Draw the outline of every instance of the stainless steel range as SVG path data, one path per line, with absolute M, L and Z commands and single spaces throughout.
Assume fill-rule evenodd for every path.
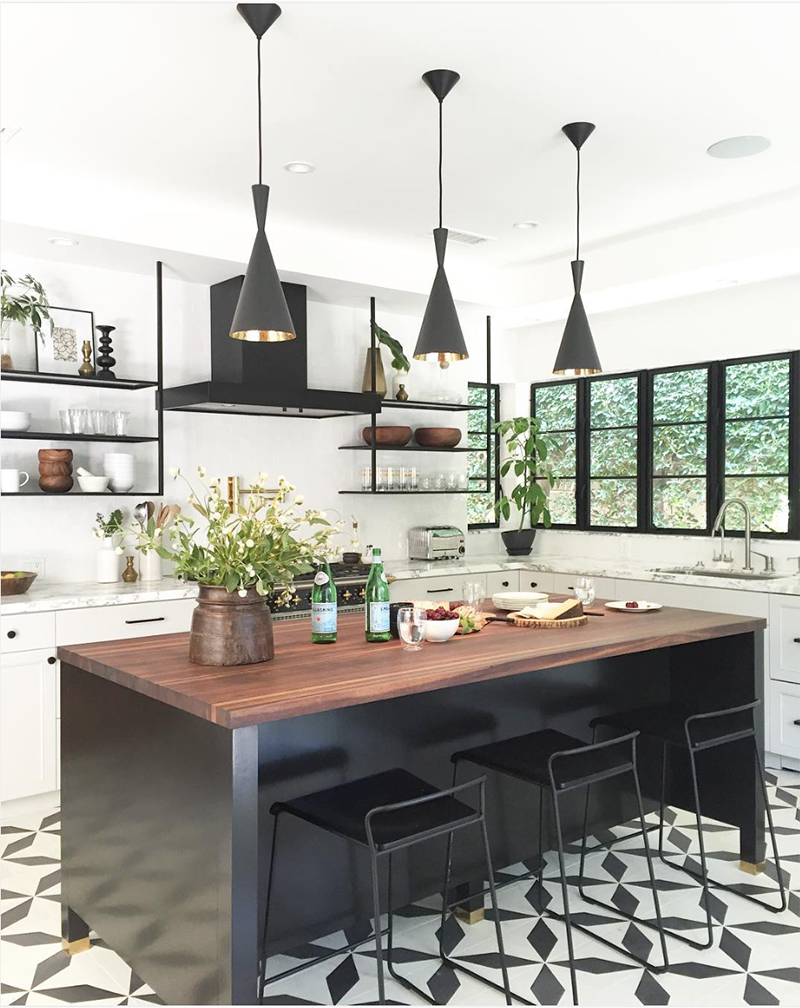
M 349 613 L 363 611 L 366 585 L 370 564 L 348 564 L 337 562 L 331 564 L 331 570 L 337 589 L 339 611 Z M 281 620 L 310 618 L 312 589 L 314 573 L 310 572 L 298 576 L 294 581 L 295 594 L 288 603 L 280 603 L 276 601 L 280 593 L 266 597 L 275 620 Z

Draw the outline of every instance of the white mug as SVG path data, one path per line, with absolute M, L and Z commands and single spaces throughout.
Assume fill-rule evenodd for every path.
M 0 491 L 3 493 L 15 493 L 19 492 L 21 486 L 23 486 L 29 481 L 29 476 L 26 472 L 15 469 L 2 469 L 0 472 Z M 24 479 L 20 479 L 21 475 Z

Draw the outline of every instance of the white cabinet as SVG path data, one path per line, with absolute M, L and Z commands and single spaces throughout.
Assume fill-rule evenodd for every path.
M 58 683 L 57 663 L 54 648 L 41 648 L 4 655 L 0 669 L 2 700 L 0 704 L 0 797 L 5 801 L 55 790 L 58 785 L 58 728 L 56 716 Z
M 0 650 L 4 654 L 43 648 L 52 648 L 55 644 L 55 612 L 45 612 L 41 613 L 25 613 L 14 616 L 2 616 L 2 632 L 0 636 Z
M 460 600 L 464 597 L 462 587 L 465 582 L 478 582 L 486 586 L 486 574 L 470 574 L 459 572 L 448 576 L 438 576 L 404 579 L 394 582 L 390 586 L 390 601 L 408 601 L 427 599 L 434 601 L 439 600 L 447 602 Z
M 569 595 L 575 595 L 575 579 L 581 575 L 575 574 L 557 574 L 553 575 L 554 580 L 552 589 L 555 593 Z M 615 597 L 615 583 L 613 579 L 604 577 L 593 577 L 597 599 L 614 600 Z
M 770 744 L 769 748 L 773 752 L 796 759 L 800 759 L 800 685 L 772 680 L 768 685 L 770 693 L 770 721 L 769 728 Z
M 131 603 L 111 606 L 63 610 L 56 613 L 56 640 L 59 645 L 70 645 L 100 641 L 134 638 L 162 634 L 186 632 L 190 629 L 191 617 L 196 604 L 195 599 L 176 599 L 164 601 Z
M 510 570 L 508 571 L 491 571 L 486 574 L 487 597 L 490 598 L 494 595 L 502 591 L 519 591 L 520 575 L 529 573 L 516 570 Z
M 617 598 L 637 598 L 676 607 L 739 615 L 760 617 L 765 619 L 769 618 L 769 596 L 764 593 L 721 588 L 713 588 L 690 585 L 649 582 L 621 579 L 615 581 Z
M 777 680 L 800 683 L 800 597 L 773 595 L 770 599 L 769 622 L 769 640 L 770 676 L 773 680 Z

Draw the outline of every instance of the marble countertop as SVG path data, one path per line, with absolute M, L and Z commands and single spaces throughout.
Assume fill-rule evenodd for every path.
M 768 580 L 750 580 L 657 572 L 643 562 L 624 559 L 587 558 L 575 556 L 535 555 L 519 559 L 499 554 L 479 556 L 470 559 L 434 562 L 401 560 L 386 561 L 387 572 L 396 580 L 411 580 L 424 577 L 477 574 L 501 570 L 523 570 L 594 576 L 776 594 L 800 595 L 800 573 Z M 131 603 L 193 598 L 197 593 L 197 585 L 184 583 L 166 576 L 161 581 L 148 584 L 99 584 L 94 582 L 35 584 L 24 595 L 4 597 L 0 606 L 0 614 L 7 616 L 23 613 L 106 606 Z

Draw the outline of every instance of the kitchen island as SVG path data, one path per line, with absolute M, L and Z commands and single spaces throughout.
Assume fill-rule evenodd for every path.
M 701 709 L 729 706 L 762 697 L 762 619 L 667 608 L 653 614 L 609 613 L 573 630 L 534 631 L 496 623 L 475 634 L 408 653 L 396 643 L 365 644 L 362 616 L 342 617 L 336 646 L 312 646 L 308 621 L 292 621 L 275 625 L 275 661 L 230 669 L 191 665 L 186 634 L 62 647 L 62 893 L 65 942 L 81 944 L 92 927 L 170 1004 L 255 1004 L 258 938 L 271 839 L 271 803 L 399 765 L 439 786 L 449 785 L 451 751 L 547 726 L 589 739 L 588 721 L 599 713 L 670 699 Z M 369 866 L 339 839 L 293 821 L 282 836 L 271 945 L 273 952 L 370 918 Z M 756 864 L 763 860 L 763 809 L 750 748 L 736 744 L 703 754 L 704 806 L 707 815 L 740 828 L 742 861 Z M 491 780 L 488 813 L 494 864 L 501 866 L 532 854 L 535 822 L 529 791 L 516 780 Z M 397 906 L 438 890 L 443 857 L 426 849 L 397 864 Z M 633 797 L 615 782 L 596 787 L 592 831 L 632 818 Z M 650 809 L 658 792 L 657 752 L 641 743 L 641 774 Z M 688 781 L 678 753 L 670 764 L 668 802 L 688 807 Z M 454 869 L 460 881 L 475 881 L 480 851 L 460 842 Z M 577 794 L 565 817 L 569 838 L 580 836 L 581 796 Z

